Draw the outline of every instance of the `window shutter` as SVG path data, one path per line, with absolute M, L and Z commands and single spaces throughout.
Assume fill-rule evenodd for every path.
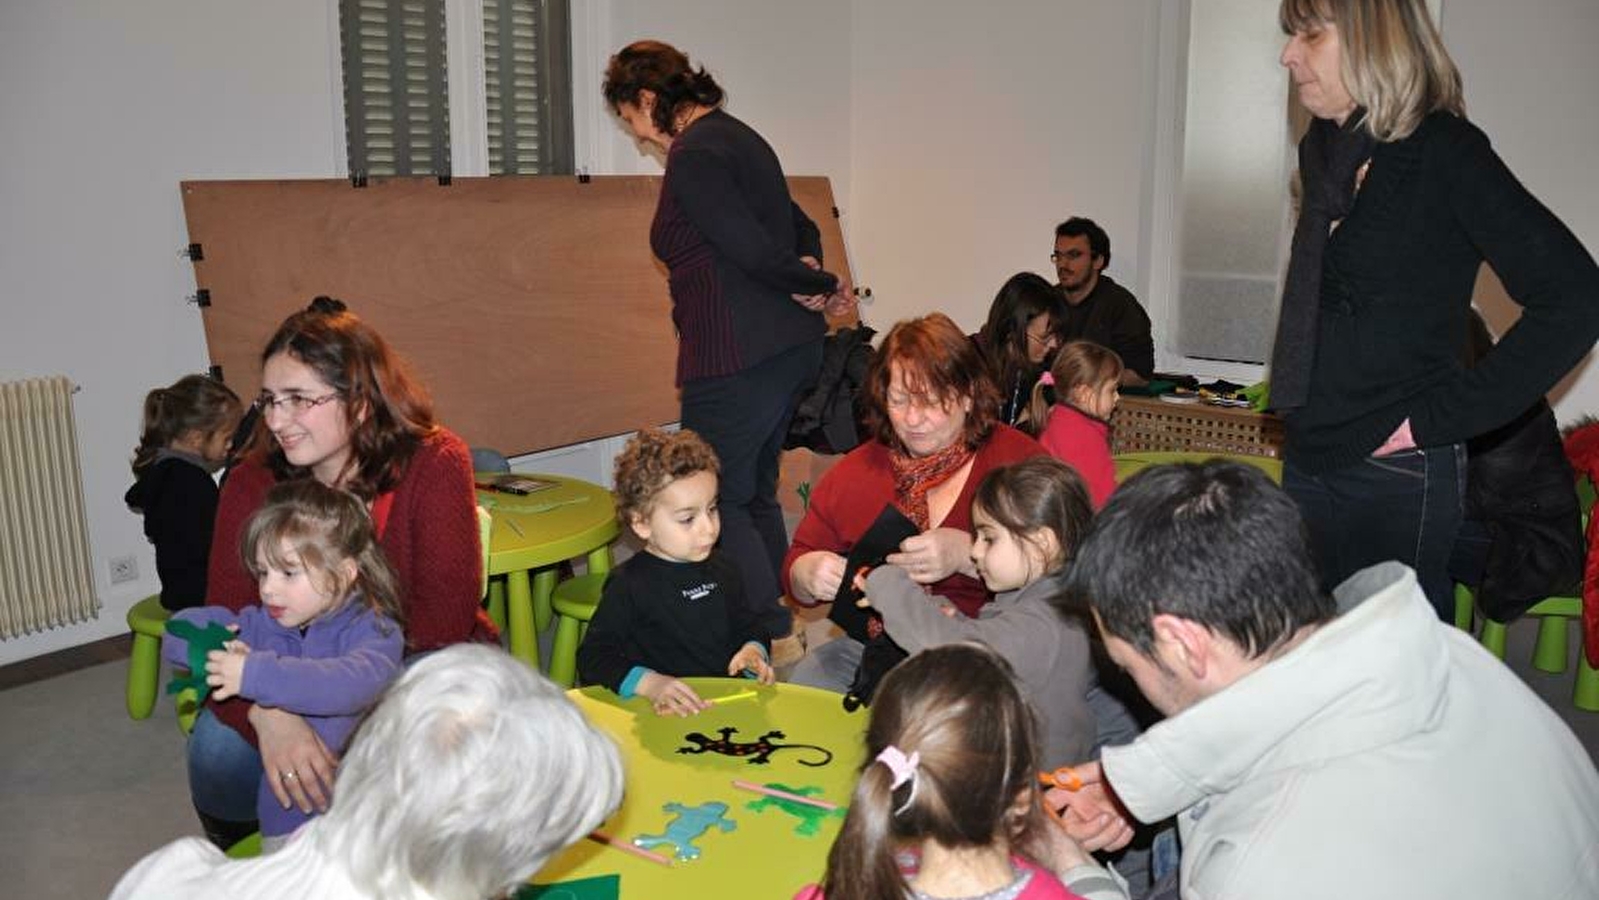
M 485 90 L 490 174 L 569 174 L 573 169 L 569 8 L 567 0 L 483 0 Z
M 349 169 L 352 175 L 430 175 L 451 173 L 449 133 L 445 0 L 339 0 Z

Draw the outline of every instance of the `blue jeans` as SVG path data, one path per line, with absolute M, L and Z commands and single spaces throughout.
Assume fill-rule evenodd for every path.
M 792 630 L 792 616 L 779 600 L 782 594 L 777 575 L 789 547 L 786 527 L 777 496 L 780 455 L 792 416 L 802 392 L 817 382 L 823 344 L 818 340 L 790 349 L 734 375 L 691 380 L 681 390 L 681 427 L 695 431 L 715 450 L 721 465 L 719 503 L 721 519 L 720 547 L 739 568 L 747 600 L 753 605 L 769 637 L 786 637 Z
M 189 783 L 194 806 L 201 812 L 214 818 L 232 822 L 249 822 L 257 820 L 257 794 L 263 770 L 260 752 L 234 730 L 217 719 L 207 708 L 198 717 L 187 744 L 187 756 Z
M 1382 561 L 1397 560 L 1415 569 L 1419 583 L 1442 620 L 1453 621 L 1453 587 L 1449 572 L 1450 555 L 1462 520 L 1465 468 L 1464 448 L 1457 444 L 1407 451 L 1380 458 L 1366 458 L 1350 466 L 1314 477 L 1295 466 L 1291 457 L 1284 461 L 1284 488 L 1295 501 L 1303 517 L 1319 567 L 1323 589 L 1330 590 L 1355 572 Z

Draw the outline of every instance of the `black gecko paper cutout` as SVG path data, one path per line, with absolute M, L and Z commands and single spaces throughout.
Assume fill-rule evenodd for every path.
M 733 741 L 733 736 L 739 730 L 735 727 L 719 728 L 720 738 L 713 739 L 700 732 L 688 733 L 684 738 L 691 746 L 679 747 L 677 754 L 703 754 L 709 752 L 731 757 L 746 758 L 749 764 L 762 765 L 769 764 L 771 755 L 778 751 L 788 749 L 809 749 L 818 751 L 826 755 L 819 761 L 796 760 L 799 764 L 810 767 L 824 766 L 832 761 L 833 753 L 824 747 L 808 744 L 773 743 L 773 739 L 783 739 L 786 735 L 781 731 L 770 731 L 751 742 Z

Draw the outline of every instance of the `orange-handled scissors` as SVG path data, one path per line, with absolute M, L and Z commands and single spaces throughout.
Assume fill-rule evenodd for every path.
M 1049 787 L 1057 787 L 1069 791 L 1074 792 L 1082 788 L 1084 784 L 1083 780 L 1073 768 L 1068 766 L 1064 766 L 1051 771 L 1039 772 L 1039 782 Z
M 1038 777 L 1041 784 L 1051 788 L 1057 787 L 1073 793 L 1082 788 L 1084 783 L 1081 777 L 1072 767 L 1064 766 L 1051 771 L 1040 772 Z M 1039 794 L 1040 805 L 1058 822 L 1062 820 L 1062 810 L 1056 810 L 1046 802 L 1042 792 Z

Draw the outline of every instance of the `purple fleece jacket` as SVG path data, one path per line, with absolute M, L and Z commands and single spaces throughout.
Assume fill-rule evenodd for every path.
M 239 636 L 251 649 L 244 668 L 240 695 L 262 706 L 274 707 L 301 715 L 333 753 L 341 753 L 361 717 L 399 672 L 404 643 L 403 631 L 396 622 L 371 610 L 358 595 L 331 614 L 318 618 L 304 629 L 281 626 L 256 605 L 235 612 L 216 606 L 187 609 L 173 615 L 202 627 L 210 623 L 239 626 Z M 291 833 L 308 818 L 297 809 L 283 810 L 263 775 L 258 794 L 258 814 L 263 835 L 278 836 Z M 187 642 L 168 633 L 163 637 L 163 656 L 174 665 L 187 668 Z

